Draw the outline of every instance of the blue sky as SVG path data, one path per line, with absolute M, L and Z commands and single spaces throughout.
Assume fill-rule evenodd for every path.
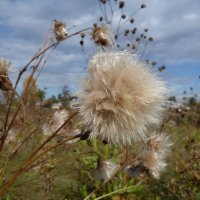
M 140 11 L 135 17 L 136 21 L 135 24 L 141 29 L 149 27 L 149 34 L 155 38 L 154 44 L 149 47 L 147 57 L 157 61 L 158 63 L 166 65 L 167 69 L 161 75 L 170 89 L 171 93 L 181 97 L 183 91 L 187 89 L 188 93 L 190 87 L 196 85 L 195 91 L 200 97 L 200 84 L 195 84 L 200 74 L 200 27 L 199 23 L 200 19 L 200 0 L 142 0 L 126 0 L 126 8 L 124 12 L 128 15 L 137 9 L 143 3 L 147 4 L 147 8 Z M 71 32 L 89 27 L 96 22 L 101 14 L 99 7 L 98 0 L 76 0 L 72 1 L 62 0 L 0 0 L 0 57 L 4 57 L 12 62 L 12 63 L 18 70 L 30 59 L 35 51 L 39 48 L 44 37 L 53 19 L 59 19 L 66 23 L 68 27 L 76 26 Z M 73 39 L 66 41 L 58 47 L 48 62 L 45 70 L 38 80 L 38 86 L 41 88 L 47 87 L 48 96 L 60 92 L 64 85 L 68 85 L 72 91 L 77 91 L 80 85 L 80 81 L 84 75 L 84 69 L 87 65 L 86 57 L 87 59 L 94 53 L 91 43 L 83 55 L 79 43 L 81 37 L 74 37 Z M 12 80 L 14 80 L 15 75 L 11 74 Z

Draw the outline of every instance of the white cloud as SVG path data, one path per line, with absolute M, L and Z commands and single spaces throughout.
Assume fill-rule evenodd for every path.
M 194 65 L 200 65 L 200 43 L 199 34 L 200 30 L 199 21 L 199 16 L 200 4 L 199 0 L 193 0 L 193 2 L 186 0 L 167 1 L 165 0 L 143 0 L 126 0 L 127 6 L 125 10 L 126 13 L 132 13 L 138 9 L 143 1 L 148 7 L 140 11 L 134 17 L 136 21 L 134 26 L 139 26 L 140 30 L 146 27 L 150 28 L 149 34 L 155 38 L 155 44 L 149 47 L 149 57 L 156 60 L 162 64 L 166 64 L 168 72 L 163 76 L 172 83 L 172 87 L 177 88 L 174 90 L 179 90 L 193 83 L 187 79 L 182 82 L 176 80 L 177 77 L 183 78 L 188 76 L 196 78 L 200 73 L 200 68 Z M 1 28 L 0 35 L 0 56 L 3 56 L 10 60 L 17 66 L 22 67 L 32 56 L 39 47 L 46 32 L 53 19 L 60 19 L 66 22 L 68 28 L 76 24 L 76 27 L 69 32 L 72 32 L 90 26 L 98 19 L 99 13 L 98 0 L 93 1 L 89 0 L 66 1 L 62 0 L 58 1 L 54 0 L 44 1 L 46 0 L 32 0 L 28 1 L 24 0 L 13 1 L 9 0 L 0 0 L 0 24 Z M 73 88 L 77 88 L 77 80 L 84 74 L 83 69 L 86 65 L 87 58 L 93 54 L 94 45 L 91 45 L 89 37 L 86 43 L 88 45 L 84 54 L 82 52 L 79 44 L 80 36 L 78 36 L 66 41 L 57 49 L 49 60 L 43 74 L 39 80 L 40 87 L 48 87 L 52 94 L 61 87 L 66 84 Z M 190 66 L 190 71 L 185 68 L 180 69 L 180 65 L 186 65 Z M 185 70 L 179 75 L 177 70 Z M 117 19 L 114 23 L 117 24 Z M 173 68 L 177 69 L 174 72 Z

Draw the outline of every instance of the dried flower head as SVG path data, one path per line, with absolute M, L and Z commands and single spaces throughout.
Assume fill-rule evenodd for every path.
M 59 110 L 61 111 L 56 111 L 50 119 L 50 120 L 43 125 L 43 133 L 45 136 L 49 136 L 54 132 L 67 120 L 68 116 L 68 112 L 65 110 Z M 58 134 L 59 134 L 63 131 L 61 130 Z
M 131 22 L 133 24 L 135 20 L 133 19 L 135 18 L 131 18 L 130 20 L 130 24 Z
M 120 18 L 125 19 L 126 17 L 126 15 L 124 14 L 120 16 L 122 17 Z
M 10 73 L 11 67 L 11 63 L 6 61 L 5 59 L 1 58 L 0 59 L 0 89 L 8 91 L 6 90 L 12 90 L 12 84 L 8 76 L 9 71 Z
M 9 131 L 5 141 L 6 144 L 9 144 L 14 142 L 16 138 L 17 132 L 16 134 L 17 130 L 18 129 L 13 128 L 12 127 Z
M 85 38 L 86 34 L 83 32 L 80 33 L 81 38 Z
M 119 8 L 121 9 L 125 6 L 125 2 L 122 0 L 120 1 L 119 2 Z
M 136 26 L 135 29 L 134 27 L 131 31 L 132 34 L 135 34 L 137 30 Z
M 93 28 L 92 37 L 94 41 L 97 45 L 107 46 L 111 46 L 112 44 L 112 34 L 108 26 L 104 25 L 103 25 L 99 27 L 98 26 L 94 26 Z
M 171 145 L 172 147 L 172 143 L 167 135 L 163 134 L 153 134 L 153 136 L 152 136 L 146 141 L 147 149 L 158 153 L 166 156 L 169 152 L 170 150 Z
M 106 181 L 112 178 L 115 173 L 116 173 L 117 169 L 117 165 L 115 164 L 111 161 L 107 160 L 108 161 L 102 160 L 100 157 L 97 162 L 97 167 L 95 173 L 96 178 L 102 181 Z
M 146 138 L 147 130 L 149 126 L 155 125 L 160 122 L 163 109 L 163 105 L 165 102 L 165 97 L 166 89 L 163 82 L 142 63 L 138 62 L 130 52 L 123 51 L 121 52 L 98 52 L 91 60 L 89 64 L 89 75 L 84 84 L 82 93 L 80 95 L 80 111 L 84 122 L 92 131 L 90 137 L 94 137 L 98 136 L 104 140 L 104 139 L 114 144 L 125 145 L 131 144 L 140 140 Z
M 153 42 L 154 41 L 153 37 L 149 37 L 149 41 Z
M 65 23 L 64 23 L 60 21 L 55 20 L 54 23 L 54 30 L 53 30 L 57 41 L 59 42 L 67 38 L 68 34 L 67 32 Z
M 140 164 L 140 165 L 145 167 L 152 176 L 157 179 L 160 177 L 160 173 L 164 170 L 167 165 L 165 162 L 164 157 L 161 153 L 161 156 L 159 153 L 152 151 L 145 151 L 143 154 L 142 160 Z
M 8 63 L 5 59 L 1 58 L 0 59 L 0 75 L 8 75 L 9 69 L 11 65 L 11 63 Z
M 106 4 L 107 0 L 99 0 L 102 4 Z
M 135 178 L 136 178 L 142 175 L 147 173 L 148 171 L 144 166 L 140 165 L 136 165 L 132 166 L 133 165 L 128 165 L 124 168 L 124 172 L 127 173 L 128 177 Z
M 146 8 L 147 7 L 146 4 L 142 3 L 140 7 L 142 9 Z
M 166 69 L 166 66 L 164 65 L 161 66 L 157 69 L 161 72 Z

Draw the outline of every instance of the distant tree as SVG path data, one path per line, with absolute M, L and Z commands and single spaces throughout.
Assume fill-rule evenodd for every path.
M 37 100 L 41 102 L 43 102 L 45 98 L 46 92 L 45 90 L 39 89 L 37 91 L 36 97 L 37 95 Z
M 63 103 L 64 106 L 68 106 L 69 104 L 70 99 L 71 101 L 71 97 L 70 92 L 67 86 L 65 86 L 67 85 L 63 86 L 62 93 L 58 94 L 58 101 L 62 103 Z
M 188 100 L 189 107 L 190 106 L 196 106 L 197 102 L 196 98 L 194 97 L 190 97 Z
M 176 97 L 174 96 L 170 96 L 168 99 L 168 101 L 175 102 L 177 102 Z

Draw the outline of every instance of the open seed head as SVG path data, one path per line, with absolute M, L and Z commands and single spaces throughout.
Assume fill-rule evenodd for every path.
M 117 168 L 117 165 L 115 164 L 111 161 L 107 160 L 103 160 L 99 159 L 97 164 L 97 168 L 95 172 L 95 174 L 96 178 L 102 181 L 106 181 L 112 178 L 116 172 Z
M 55 20 L 54 24 L 54 28 L 53 30 L 57 41 L 59 42 L 67 38 L 68 34 L 68 32 L 67 32 L 65 23 L 61 22 L 62 21 Z
M 160 154 L 162 154 L 166 156 L 170 151 L 170 148 L 172 145 L 173 144 L 170 139 L 168 135 L 161 133 L 163 134 L 154 134 L 149 138 L 148 139 L 146 142 L 147 149 L 151 150 L 152 151 L 156 152 Z
M 55 112 L 51 118 L 50 118 L 48 122 L 44 123 L 43 128 L 43 134 L 47 136 L 49 136 L 59 128 L 67 119 L 69 114 L 68 115 L 68 111 L 64 110 L 59 110 Z M 62 132 L 62 131 L 63 130 L 59 131 Z
M 89 73 L 83 85 L 83 89 L 79 96 L 80 98 L 80 111 L 83 121 L 92 132 L 89 137 L 98 137 L 111 143 L 121 145 L 130 145 L 138 141 L 146 139 L 148 132 L 148 127 L 157 125 L 160 122 L 166 98 L 165 97 L 167 90 L 163 82 L 142 63 L 137 61 L 135 57 L 129 52 L 111 52 L 98 52 L 90 61 L 88 69 L 89 69 Z
M 159 179 L 160 175 L 161 172 L 165 169 L 167 165 L 166 163 L 163 155 L 153 151 L 147 151 L 143 153 L 143 155 L 141 165 L 145 167 L 154 178 Z
M 113 44 L 112 39 L 112 34 L 110 29 L 107 25 L 103 25 L 99 27 L 95 26 L 93 27 L 92 38 L 94 42 L 98 45 L 107 46 L 111 46 Z

